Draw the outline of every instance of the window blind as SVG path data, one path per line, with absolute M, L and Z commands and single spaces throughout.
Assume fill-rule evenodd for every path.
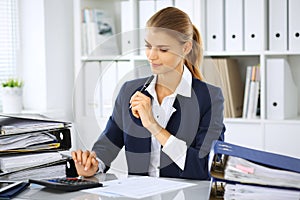
M 0 0 L 0 82 L 6 81 L 9 78 L 13 78 L 17 76 L 17 51 L 19 47 L 19 30 L 18 7 L 18 0 Z M 2 98 L 0 98 L 0 108 L 2 111 Z

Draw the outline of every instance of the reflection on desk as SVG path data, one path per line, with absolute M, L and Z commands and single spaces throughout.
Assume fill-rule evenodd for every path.
M 110 197 L 97 194 L 88 193 L 83 191 L 71 192 L 67 193 L 49 189 L 33 184 L 29 188 L 20 194 L 15 198 L 18 200 L 23 200 L 27 199 L 34 200 L 51 200 L 55 199 L 66 200 L 87 200 L 85 199 L 92 200 L 111 200 L 109 199 L 120 200 L 118 199 L 126 200 L 133 199 L 126 197 Z M 210 187 L 210 181 L 203 181 L 180 179 L 176 179 L 166 178 L 166 180 L 182 181 L 188 183 L 192 183 L 196 185 L 182 189 L 155 195 L 150 197 L 142 198 L 144 200 L 191 200 L 208 199 L 209 195 Z M 89 179 L 96 181 L 104 182 L 102 181 L 113 180 L 117 178 L 112 174 L 99 174 Z

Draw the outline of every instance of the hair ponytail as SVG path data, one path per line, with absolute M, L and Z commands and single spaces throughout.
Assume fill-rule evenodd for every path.
M 203 49 L 202 44 L 202 40 L 199 32 L 195 26 L 193 24 L 193 38 L 192 42 L 193 44 L 191 51 L 186 56 L 184 63 L 188 68 L 191 72 L 193 76 L 194 77 L 200 80 L 203 80 L 203 77 L 200 71 L 200 66 L 202 62 Z

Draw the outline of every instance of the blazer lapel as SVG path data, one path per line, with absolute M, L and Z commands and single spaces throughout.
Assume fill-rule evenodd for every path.
M 174 102 L 173 106 L 176 110 L 171 117 L 168 123 L 166 128 L 170 133 L 178 138 L 183 140 L 187 142 L 187 145 L 191 144 L 196 135 L 198 126 L 200 119 L 200 110 L 197 98 L 192 92 L 192 97 L 186 97 L 179 95 L 178 94 Z
M 181 113 L 181 109 L 178 99 L 176 98 L 173 105 L 173 108 L 177 109 L 176 110 L 171 116 L 168 123 L 167 122 L 166 130 L 168 130 L 171 134 L 175 136 L 178 131 L 179 126 L 181 122 L 180 123 L 181 119 L 180 120 Z

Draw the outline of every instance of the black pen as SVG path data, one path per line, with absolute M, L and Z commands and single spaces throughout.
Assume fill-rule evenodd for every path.
M 140 92 L 144 92 L 150 84 L 154 78 L 154 75 L 151 75 L 147 80 L 141 89 Z M 131 109 L 132 106 L 130 105 L 129 109 Z

